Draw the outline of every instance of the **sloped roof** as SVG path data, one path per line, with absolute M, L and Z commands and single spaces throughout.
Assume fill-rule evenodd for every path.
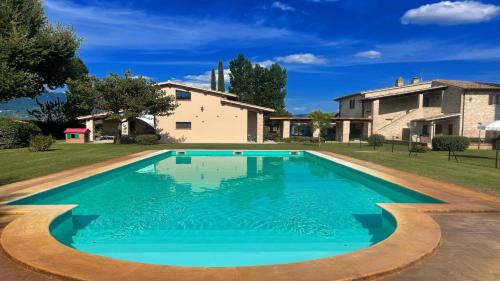
M 390 94 L 406 92 L 410 92 L 418 90 L 430 89 L 432 86 L 432 82 L 419 82 L 421 83 L 409 84 L 401 86 L 394 86 L 377 89 L 367 90 L 361 91 L 357 93 L 353 93 L 335 98 L 334 101 L 339 101 L 343 99 L 348 98 L 355 96 L 362 95 L 366 98 L 371 97 L 386 95 Z
M 272 112 L 276 111 L 274 109 L 260 106 L 258 106 L 246 103 L 234 101 L 233 100 L 221 99 L 221 102 L 224 103 L 248 108 L 255 109 L 268 112 Z
M 459 113 L 454 113 L 450 114 L 442 114 L 430 117 L 421 118 L 412 120 L 413 121 L 434 121 L 446 119 L 453 118 L 461 116 L 461 114 Z
M 420 89 L 408 91 L 395 92 L 391 93 L 367 97 L 362 100 L 369 100 L 380 99 L 389 97 L 402 96 L 407 96 L 413 94 L 428 92 L 431 92 L 437 90 L 442 90 L 447 88 L 447 86 L 435 86 L 430 88 L 424 89 Z
M 86 133 L 90 131 L 89 129 L 85 128 L 68 128 L 63 132 L 66 133 Z
M 233 93 L 224 92 L 203 88 L 194 86 L 186 84 L 173 81 L 165 81 L 167 82 L 163 82 L 157 83 L 158 86 L 162 86 L 175 87 L 189 90 L 193 90 L 198 91 L 204 93 L 208 93 L 217 95 L 222 96 L 230 97 L 234 98 L 238 98 L 238 95 Z
M 448 85 L 466 89 L 488 90 L 500 90 L 500 84 L 494 83 L 476 82 L 472 81 L 452 80 L 435 80 L 436 82 L 440 82 Z

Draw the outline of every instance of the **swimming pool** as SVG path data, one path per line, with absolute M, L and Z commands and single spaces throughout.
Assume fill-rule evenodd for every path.
M 188 266 L 241 266 L 279 264 L 304 261 L 338 255 L 367 247 L 388 237 L 395 230 L 395 222 L 376 203 L 439 203 L 442 202 L 306 152 L 274 151 L 192 151 L 172 151 L 16 201 L 15 205 L 79 204 L 70 214 L 58 218 L 51 226 L 51 234 L 61 242 L 78 250 L 98 255 L 145 263 Z

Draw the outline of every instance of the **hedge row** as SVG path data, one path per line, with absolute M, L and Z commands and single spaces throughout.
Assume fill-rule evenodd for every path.
M 25 122 L 7 118 L 0 118 L 0 149 L 16 148 L 28 146 L 30 139 L 35 136 L 41 134 L 40 128 L 34 124 L 30 122 Z
M 135 142 L 138 144 L 145 145 L 149 145 L 158 144 L 159 139 L 158 136 L 159 135 L 151 134 L 142 134 L 144 135 L 139 135 L 135 136 Z
M 432 143 L 432 149 L 435 151 L 465 151 L 469 146 L 470 142 L 469 138 L 461 136 L 437 136 L 433 138 Z

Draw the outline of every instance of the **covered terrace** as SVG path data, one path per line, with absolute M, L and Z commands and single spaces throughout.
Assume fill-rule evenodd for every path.
M 331 117 L 331 126 L 327 133 L 330 139 L 340 142 L 346 143 L 353 139 L 364 139 L 371 135 L 371 130 L 372 118 L 357 118 Z M 269 126 L 274 128 L 278 132 L 279 136 L 285 139 L 295 136 L 309 136 L 318 137 L 319 131 L 317 130 L 313 132 L 310 128 L 311 117 L 271 117 L 267 120 Z

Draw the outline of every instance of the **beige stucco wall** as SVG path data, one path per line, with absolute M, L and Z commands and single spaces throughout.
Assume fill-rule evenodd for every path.
M 243 143 L 247 142 L 247 133 L 248 111 L 247 109 L 234 106 L 221 104 L 221 97 L 214 95 L 198 92 L 191 90 L 191 100 L 187 101 L 178 101 L 179 106 L 175 109 L 173 114 L 169 116 L 156 116 L 156 123 L 157 132 L 162 136 L 161 142 L 177 142 L 200 143 Z M 176 129 L 176 122 L 191 122 L 191 129 Z M 167 95 L 175 95 L 175 88 L 166 87 L 162 89 Z
M 464 99 L 463 130 L 463 135 L 469 137 L 477 137 L 479 133 L 478 127 L 478 123 L 480 122 L 485 125 L 490 123 L 496 120 L 500 120 L 500 105 L 494 105 L 496 104 L 489 105 L 489 94 L 500 94 L 499 90 L 495 92 L 491 91 L 473 91 L 471 92 L 466 92 Z

